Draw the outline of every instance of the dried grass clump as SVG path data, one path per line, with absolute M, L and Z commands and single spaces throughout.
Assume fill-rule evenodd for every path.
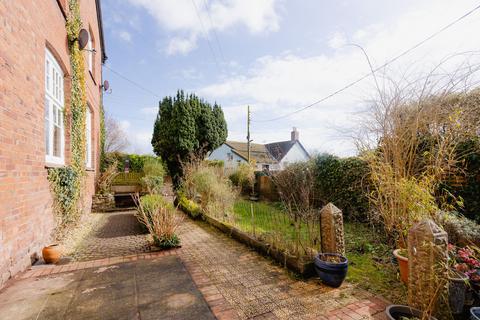
M 117 169 L 118 165 L 118 161 L 114 161 L 108 165 L 104 170 L 104 171 L 100 173 L 97 179 L 97 185 L 98 193 L 102 194 L 106 194 L 110 193 L 110 189 L 113 181 L 118 173 Z
M 406 232 L 414 223 L 426 218 L 435 218 L 438 209 L 452 209 L 455 205 L 444 196 L 440 187 L 441 183 L 450 176 L 457 174 L 461 169 L 457 147 L 463 141 L 475 135 L 479 127 L 478 116 L 475 111 L 479 107 L 472 107 L 471 100 L 465 99 L 469 94 L 469 86 L 459 86 L 468 82 L 472 69 L 466 69 L 465 73 L 445 76 L 438 76 L 433 72 L 420 81 L 406 82 L 406 85 L 392 81 L 391 86 L 385 85 L 383 90 L 379 92 L 379 98 L 372 103 L 371 116 L 365 124 L 368 140 L 361 144 L 364 157 L 368 161 L 371 172 L 372 190 L 368 197 L 375 210 L 376 218 L 383 223 L 388 234 L 392 235 L 400 247 L 406 247 Z M 377 142 L 372 146 L 372 139 Z
M 170 248 L 179 246 L 180 240 L 175 232 L 181 222 L 181 218 L 176 215 L 176 209 L 160 195 L 156 194 L 146 195 L 141 197 L 137 194 L 133 197 L 137 207 L 136 218 L 144 225 L 152 236 L 156 245 L 162 248 Z
M 233 210 L 233 206 L 238 193 L 234 188 L 229 180 L 223 176 L 218 169 L 203 162 L 196 161 L 187 164 L 183 166 L 184 174 L 182 184 L 183 191 L 188 198 L 199 202 L 204 213 L 216 217 L 227 217 Z

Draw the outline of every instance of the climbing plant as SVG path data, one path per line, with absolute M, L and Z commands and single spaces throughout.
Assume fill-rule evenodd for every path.
M 81 213 L 81 207 L 79 204 L 82 198 L 82 188 L 84 183 L 85 171 L 86 134 L 85 133 L 86 106 L 85 68 L 84 57 L 78 45 L 77 38 L 82 26 L 80 11 L 79 0 L 69 0 L 69 15 L 67 20 L 66 27 L 70 53 L 71 73 L 71 83 L 70 110 L 64 113 L 67 124 L 69 119 L 71 120 L 70 127 L 71 157 L 71 161 L 70 165 L 64 168 L 53 168 L 48 170 L 48 178 L 51 185 L 51 189 L 54 194 L 54 206 L 57 216 L 57 223 L 60 228 L 65 227 L 70 223 L 75 222 Z

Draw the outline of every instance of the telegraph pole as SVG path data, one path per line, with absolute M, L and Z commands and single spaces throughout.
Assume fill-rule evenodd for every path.
M 248 104 L 247 109 L 247 156 L 248 164 L 250 165 L 251 152 L 250 143 L 251 142 L 250 137 L 250 123 L 251 119 L 250 114 L 250 108 Z

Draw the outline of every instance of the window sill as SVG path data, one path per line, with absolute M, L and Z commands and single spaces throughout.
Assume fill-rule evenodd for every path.
M 93 168 L 86 168 L 85 170 L 88 172 L 95 172 L 95 169 Z
M 46 162 L 45 164 L 45 168 L 49 169 L 50 168 L 64 168 L 65 166 L 65 164 L 55 163 L 50 162 Z

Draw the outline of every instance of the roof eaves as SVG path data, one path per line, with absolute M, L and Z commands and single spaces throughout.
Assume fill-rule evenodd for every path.
M 103 62 L 104 64 L 108 57 L 107 58 L 105 47 L 104 35 L 103 28 L 103 24 L 100 0 L 95 0 L 96 4 L 97 18 L 99 29 L 100 40 L 101 46 L 102 64 Z

